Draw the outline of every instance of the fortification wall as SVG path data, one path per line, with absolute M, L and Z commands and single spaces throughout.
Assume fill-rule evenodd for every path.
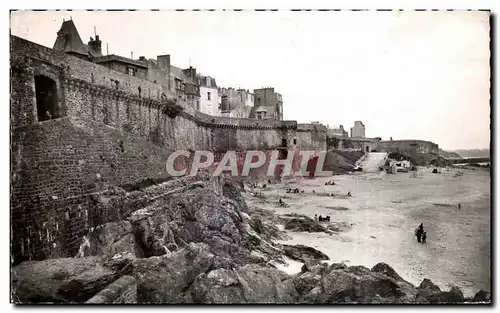
M 410 153 L 411 150 L 413 154 L 414 153 L 439 153 L 439 146 L 432 142 L 420 140 L 396 140 L 392 141 L 381 141 L 380 143 L 383 150 L 389 153 L 395 152 L 402 153 Z
M 379 139 L 369 138 L 347 138 L 339 136 L 328 136 L 327 141 L 327 150 L 361 150 L 365 152 L 378 151 L 382 149 Z
M 122 204 L 104 210 L 94 201 L 110 186 L 134 183 L 149 178 L 168 178 L 165 167 L 168 156 L 175 150 L 213 150 L 219 160 L 226 150 L 238 150 L 238 163 L 241 169 L 246 150 L 265 150 L 269 157 L 272 151 L 283 146 L 283 139 L 287 140 L 287 149 L 325 150 L 326 146 L 326 130 L 305 126 L 298 127 L 296 121 L 263 121 L 207 116 L 188 107 L 178 114 L 172 114 L 162 96 L 166 92 L 161 85 L 114 71 L 102 66 L 11 36 L 11 160 L 11 184 L 12 252 L 16 263 L 25 259 L 38 260 L 54 257 L 74 256 L 88 229 L 109 221 L 119 220 L 135 209 L 134 203 Z M 38 122 L 35 92 L 35 75 L 42 75 L 54 80 L 57 91 L 57 119 Z M 255 177 L 264 178 L 268 174 L 264 168 L 254 171 Z M 297 153 L 294 157 L 294 169 L 299 169 L 301 160 Z M 177 168 L 185 166 L 185 160 L 177 159 Z

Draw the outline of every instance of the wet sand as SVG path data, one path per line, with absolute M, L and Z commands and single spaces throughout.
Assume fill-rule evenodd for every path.
M 490 172 L 452 169 L 441 174 L 432 174 L 430 169 L 420 168 L 417 177 L 412 177 L 412 173 L 387 174 L 383 172 L 344 175 L 271 185 L 262 190 L 266 200 L 246 196 L 249 204 L 274 211 L 279 214 L 294 213 L 306 215 L 314 219 L 314 214 L 331 216 L 332 223 L 338 224 L 342 231 L 337 234 L 288 232 L 293 239 L 285 242 L 291 244 L 303 244 L 315 247 L 328 255 L 332 262 L 344 262 L 349 265 L 362 265 L 370 267 L 379 262 L 389 263 L 405 280 L 417 285 L 425 278 L 429 278 L 443 289 L 447 290 L 453 285 L 459 286 L 466 296 L 471 296 L 480 289 L 491 291 L 490 266 Z M 420 223 L 424 224 L 427 235 L 427 244 L 419 244 L 413 232 Z M 304 189 L 304 194 L 285 194 L 286 187 Z M 291 273 L 300 270 L 300 264 L 293 264 L 284 270 Z M 276 204 L 280 195 L 289 207 L 280 207 Z M 339 194 L 338 198 L 318 195 L 325 192 Z M 333 186 L 324 186 L 325 182 L 332 179 L 337 183 Z M 453 176 L 459 171 L 463 171 L 464 176 Z M 346 195 L 348 191 L 352 191 L 352 197 L 339 196 Z

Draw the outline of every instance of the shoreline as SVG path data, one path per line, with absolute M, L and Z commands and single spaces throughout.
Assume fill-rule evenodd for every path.
M 445 226 L 432 223 L 432 214 L 438 207 L 441 213 L 436 213 L 438 220 L 445 214 L 455 214 L 454 207 L 448 194 L 441 198 L 432 192 L 432 184 L 455 180 L 459 180 L 460 186 L 467 185 L 465 180 L 483 175 L 485 171 L 466 170 L 464 174 L 466 178 L 453 176 L 462 168 L 452 168 L 439 174 L 431 174 L 432 168 L 419 168 L 419 177 L 409 178 L 411 173 L 388 174 L 384 173 L 358 173 L 350 175 L 336 175 L 332 177 L 320 177 L 308 180 L 298 180 L 275 184 L 261 190 L 266 196 L 266 202 L 260 203 L 247 199 L 259 208 L 273 211 L 278 215 L 290 213 L 303 214 L 313 219 L 313 212 L 318 211 L 318 215 L 324 212 L 332 216 L 332 221 L 345 222 L 354 222 L 351 228 L 332 235 L 321 233 L 315 233 L 284 231 L 292 239 L 275 241 L 279 243 L 309 245 L 328 255 L 331 259 L 326 263 L 335 263 L 344 262 L 348 265 L 361 265 L 370 267 L 379 262 L 390 264 L 405 280 L 417 285 L 425 278 L 429 278 L 444 290 L 455 284 L 463 290 L 465 296 L 472 296 L 479 288 L 490 289 L 482 272 L 478 274 L 477 269 L 471 268 L 470 263 L 474 264 L 469 251 L 465 251 L 466 256 L 451 260 L 455 248 L 449 245 L 450 238 L 446 238 L 436 230 Z M 386 190 L 376 190 L 379 197 L 373 198 L 371 191 L 353 190 L 370 184 L 401 185 L 402 180 L 413 183 L 422 179 L 425 186 L 423 195 L 413 194 L 387 203 L 386 199 L 391 193 Z M 416 243 L 413 233 L 415 227 L 406 221 L 415 218 L 427 219 L 430 217 L 430 236 L 425 246 Z M 321 192 L 328 190 L 338 193 L 352 188 L 354 197 L 350 199 L 332 199 L 316 196 Z M 279 268 L 289 274 L 295 274 L 301 270 L 294 260 L 287 266 L 283 265 Z M 282 191 L 286 186 L 295 186 L 305 190 L 304 194 L 286 194 Z M 290 206 L 286 208 L 275 207 L 272 203 L 280 197 Z M 333 202 L 332 208 L 345 206 L 346 210 L 325 210 L 325 202 Z M 484 195 L 480 193 L 461 197 L 474 197 L 463 203 L 475 202 Z M 332 179 L 339 183 L 334 186 L 323 186 L 324 182 Z M 399 240 L 390 244 L 393 235 Z M 484 201 L 480 204 L 489 206 L 489 201 Z M 442 274 L 435 268 L 445 268 Z M 339 251 L 344 257 L 338 257 Z M 474 265 L 479 268 L 485 265 Z M 310 193 L 315 190 L 316 195 Z M 477 208 L 473 210 L 487 210 Z M 469 245 L 465 241 L 462 245 Z M 430 193 L 428 198 L 425 193 Z

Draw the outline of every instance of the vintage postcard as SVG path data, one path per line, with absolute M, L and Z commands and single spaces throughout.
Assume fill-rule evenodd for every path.
M 491 270 L 490 11 L 358 10 L 233 10 L 29 11 L 10 11 L 10 212 L 11 304 L 238 304 L 243 303 L 274 304 L 491 304 L 492 277 Z

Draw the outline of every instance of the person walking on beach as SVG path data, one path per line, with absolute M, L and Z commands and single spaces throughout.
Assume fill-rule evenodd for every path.
M 423 223 L 421 223 L 418 228 L 417 228 L 415 233 L 417 237 L 417 241 L 420 242 L 421 242 L 421 239 L 423 232 L 424 234 Z
M 459 211 L 461 208 L 461 204 L 459 202 L 458 207 Z

